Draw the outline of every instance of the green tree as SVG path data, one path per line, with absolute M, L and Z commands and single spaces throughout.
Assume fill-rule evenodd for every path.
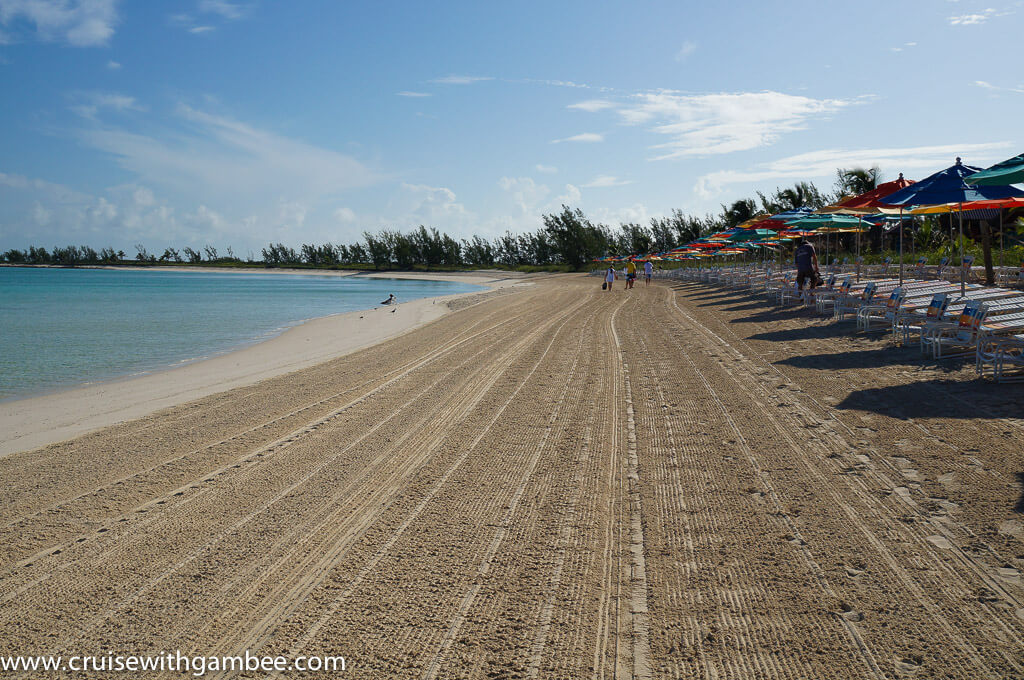
M 600 239 L 601 231 L 591 223 L 580 209 L 573 209 L 563 204 L 561 213 L 544 215 L 543 220 L 547 234 L 559 259 L 564 263 L 578 270 L 589 260 L 605 251 L 608 245 L 609 238 Z
M 364 238 L 366 242 L 369 260 L 374 264 L 375 269 L 382 269 L 390 264 L 391 258 L 390 245 L 382 237 L 378 237 L 368 232 L 364 232 Z
M 724 222 L 726 227 L 731 228 L 754 217 L 758 211 L 757 203 L 752 199 L 741 199 L 734 202 L 727 207 L 723 205 L 722 221 Z
M 837 169 L 837 176 L 835 188 L 839 200 L 869 192 L 877 188 L 881 174 L 879 167 L 875 166 L 870 168 L 857 167 L 845 169 Z

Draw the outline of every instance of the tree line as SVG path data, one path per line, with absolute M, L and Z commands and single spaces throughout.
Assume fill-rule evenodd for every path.
M 821 190 L 812 182 L 801 182 L 722 205 L 720 213 L 694 217 L 676 208 L 667 216 L 651 218 L 647 224 L 631 222 L 612 226 L 591 220 L 581 209 L 563 205 L 560 211 L 541 216 L 542 227 L 526 234 L 507 233 L 491 240 L 476 235 L 462 240 L 423 225 L 407 232 L 391 229 L 362 233 L 362 239 L 352 243 L 303 244 L 297 249 L 279 242 L 263 247 L 259 257 L 250 252 L 245 259 L 238 258 L 230 246 L 223 255 L 214 246 L 167 248 L 159 255 L 149 252 L 143 244 L 136 244 L 133 255 L 108 247 L 97 251 L 88 246 L 55 247 L 50 251 L 33 245 L 26 250 L 12 249 L 0 254 L 0 261 L 15 264 L 45 264 L 73 266 L 79 264 L 162 263 L 261 264 L 265 266 L 362 267 L 380 269 L 424 267 L 560 266 L 578 270 L 601 256 L 662 252 L 741 223 L 761 213 L 773 214 L 801 207 L 819 209 L 847 196 L 869 191 L 878 185 L 879 168 L 839 169 L 833 191 Z

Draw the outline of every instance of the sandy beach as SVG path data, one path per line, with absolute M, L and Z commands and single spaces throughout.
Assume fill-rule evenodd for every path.
M 970 362 L 922 363 L 916 352 L 794 310 L 777 310 L 744 293 L 675 282 L 602 292 L 595 276 L 531 276 L 531 284 L 424 305 L 414 323 L 360 334 L 351 318 L 325 332 L 358 335 L 339 356 L 301 348 L 319 332 L 312 323 L 285 334 L 271 354 L 291 357 L 276 373 L 235 375 L 225 365 L 139 405 L 147 415 L 131 416 L 132 402 L 147 398 L 127 381 L 90 397 L 120 419 L 79 436 L 0 458 L 0 637 L 5 655 L 144 653 L 179 650 L 186 654 L 345 655 L 351 678 L 964 678 L 1024 676 L 1024 534 L 1020 482 L 1024 461 L 1024 386 L 980 384 Z
M 451 310 L 449 303 L 460 297 L 473 297 L 480 294 L 470 293 L 463 296 L 445 296 L 400 303 L 398 307 L 382 307 L 313 319 L 266 341 L 228 353 L 152 374 L 65 390 L 49 395 L 0 403 L 0 456 L 59 441 L 217 392 L 252 384 L 261 380 L 311 366 L 384 341 L 441 317 Z M 476 284 L 497 291 L 529 282 L 522 274 L 502 272 L 468 272 L 464 273 L 397 273 L 363 274 L 373 278 L 445 280 Z M 322 271 L 304 269 L 228 270 L 233 273 L 273 272 L 279 274 L 322 275 Z M 224 273 L 222 269 L 208 267 L 189 268 L 154 267 L 126 269 Z M 327 275 L 353 276 L 351 272 L 328 271 Z

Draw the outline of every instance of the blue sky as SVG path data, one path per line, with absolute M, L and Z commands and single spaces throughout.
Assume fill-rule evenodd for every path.
M 916 0 L 849 3 L 786 1 L 715 3 L 665 2 L 386 2 L 194 0 L 0 0 L 0 248 L 84 244 L 100 247 L 232 246 L 239 255 L 268 243 L 352 242 L 365 230 L 430 225 L 459 237 L 538 229 L 541 215 L 567 203 L 606 223 L 647 220 L 678 208 L 696 214 L 719 211 L 721 204 L 805 179 L 831 189 L 837 167 L 879 164 L 887 180 L 902 172 L 915 179 L 952 164 L 958 154 L 969 164 L 985 166 L 1023 151 L 1024 87 L 1018 48 L 1024 23 L 1022 0 Z

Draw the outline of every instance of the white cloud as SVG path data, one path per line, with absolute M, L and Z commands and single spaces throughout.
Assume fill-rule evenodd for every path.
M 240 122 L 180 105 L 176 113 L 182 130 L 163 130 L 151 135 L 109 126 L 81 130 L 77 135 L 86 145 L 113 155 L 120 166 L 136 175 L 140 180 L 165 192 L 173 192 L 205 204 L 265 205 L 281 197 L 306 203 L 332 196 L 343 190 L 374 184 L 381 178 L 350 156 L 258 129 Z
M 596 177 L 587 184 L 581 185 L 585 188 L 614 187 L 626 185 L 634 183 L 630 180 L 621 180 L 616 177 L 607 175 L 601 175 Z
M 349 224 L 355 222 L 356 216 L 352 209 L 346 207 L 342 207 L 337 209 L 333 212 L 333 216 L 336 221 L 343 224 Z
M 750 170 L 729 170 L 712 172 L 700 177 L 695 188 L 698 194 L 706 198 L 715 195 L 726 185 L 742 183 L 751 184 L 764 181 L 794 178 L 803 179 L 834 177 L 837 167 L 869 167 L 877 165 L 883 170 L 895 174 L 899 172 L 922 171 L 930 174 L 952 164 L 957 156 L 962 156 L 971 164 L 983 163 L 999 155 L 993 152 L 1012 146 L 1007 142 L 943 145 L 902 148 L 885 148 L 856 150 L 840 149 L 828 149 L 791 156 L 758 166 Z
M 652 216 L 645 204 L 636 203 L 631 206 L 611 209 L 607 208 L 600 208 L 589 212 L 593 221 L 600 223 L 612 225 L 623 223 L 635 223 L 644 224 L 648 222 Z
M 114 111 L 118 112 L 131 111 L 141 111 L 145 110 L 132 96 L 114 93 L 88 92 L 75 95 L 80 102 L 70 107 L 72 111 L 85 118 L 95 120 L 100 111 Z
M 241 18 L 244 14 L 247 8 L 237 3 L 228 2 L 225 0 L 200 0 L 198 8 L 202 12 L 217 14 L 226 19 L 232 20 Z
M 568 81 L 547 79 L 540 79 L 525 78 L 521 79 L 512 79 L 504 80 L 504 82 L 520 84 L 538 84 L 551 86 L 578 89 L 592 89 L 590 85 L 582 83 L 577 83 L 572 81 Z M 602 91 L 608 88 L 595 88 Z
M 972 13 L 948 17 L 948 20 L 951 25 L 977 25 L 985 23 L 988 19 L 994 16 L 1000 16 L 1003 14 L 997 14 L 996 10 L 992 8 L 988 8 L 978 13 Z
M 432 93 L 427 93 L 411 91 L 403 91 L 396 93 L 398 96 L 416 98 L 430 97 L 433 96 Z
M 593 112 L 616 107 L 616 103 L 606 100 L 596 99 L 588 100 L 569 105 L 567 108 L 581 110 L 589 112 Z
M 216 22 L 233 21 L 243 18 L 252 6 L 225 0 L 199 0 L 196 11 L 198 15 L 205 15 L 201 23 L 195 14 L 185 13 L 170 15 L 169 19 L 171 23 L 182 27 L 188 32 L 194 34 L 208 33 L 216 30 L 217 26 L 210 23 L 210 21 Z
M 810 118 L 824 116 L 851 105 L 858 100 L 816 99 L 771 91 L 693 95 L 663 91 L 635 95 L 616 110 L 624 122 L 631 125 L 652 124 L 651 131 L 668 137 L 670 141 L 651 147 L 665 150 L 654 160 L 721 154 L 753 149 L 772 144 L 784 133 L 804 129 Z
M 690 41 L 685 41 L 675 56 L 675 60 L 680 62 L 685 60 L 695 52 L 697 48 L 697 43 Z
M 550 189 L 545 185 L 536 183 L 532 178 L 525 177 L 517 178 L 502 177 L 499 181 L 499 185 L 512 199 L 515 207 L 514 214 L 519 217 L 526 216 L 539 219 L 542 210 L 545 202 L 550 193 Z
M 447 187 L 402 182 L 391 195 L 384 210 L 375 217 L 361 219 L 361 225 L 368 229 L 378 228 L 395 229 L 406 231 L 422 225 L 429 227 L 435 227 L 454 236 L 468 236 L 475 233 L 484 234 L 479 218 L 460 201 L 454 191 Z
M 562 139 L 553 140 L 552 143 L 572 142 L 595 143 L 604 141 L 604 135 L 599 133 L 583 133 Z
M 141 187 L 129 185 L 109 189 L 100 197 L 42 180 L 0 173 L 0 240 L 8 247 L 25 247 L 30 244 L 85 244 L 94 246 L 113 245 L 126 248 L 141 239 L 168 245 L 192 242 L 200 236 L 191 226 L 181 223 L 175 218 L 173 209 L 155 199 L 149 203 L 136 201 L 135 194 Z M 24 228 L 30 221 L 33 225 L 30 231 Z
M 494 77 L 485 77 L 461 75 L 449 75 L 441 78 L 430 80 L 431 83 L 455 85 L 464 85 L 473 84 L 479 82 L 494 80 Z
M 556 203 L 559 205 L 565 204 L 570 206 L 578 203 L 582 200 L 582 194 L 579 188 L 571 184 L 566 184 L 565 189 L 565 193 L 556 198 Z
M 122 68 L 122 65 L 118 62 L 111 60 L 107 64 L 107 68 L 111 70 L 118 70 Z
M 33 207 L 32 214 L 33 219 L 36 225 L 44 227 L 50 224 L 52 215 L 52 211 L 42 206 L 40 202 L 36 201 Z
M 154 205 L 156 201 L 152 190 L 148 188 L 139 186 L 132 189 L 132 197 L 134 204 L 143 207 L 148 207 Z
M 34 37 L 46 42 L 63 42 L 74 47 L 89 47 L 106 45 L 113 34 L 118 19 L 116 9 L 119 0 L 0 0 L 0 24 L 9 30 L 12 24 L 23 22 L 34 25 Z M 7 35 L 7 41 L 13 41 L 14 37 Z
M 974 82 L 974 85 L 982 88 L 997 91 L 1002 91 L 1016 93 L 1024 93 L 1024 87 L 1003 87 L 994 85 L 986 81 L 979 80 Z
M 185 215 L 185 220 L 192 224 L 199 231 L 203 233 L 216 233 L 222 231 L 226 225 L 226 221 L 222 215 L 204 205 L 199 205 L 195 212 Z
M 305 223 L 308 212 L 308 206 L 301 202 L 282 199 L 278 204 L 278 218 L 285 229 L 302 227 Z
M 540 164 L 536 164 L 535 168 L 538 172 L 546 174 L 554 174 L 558 172 L 558 168 L 557 167 Z

